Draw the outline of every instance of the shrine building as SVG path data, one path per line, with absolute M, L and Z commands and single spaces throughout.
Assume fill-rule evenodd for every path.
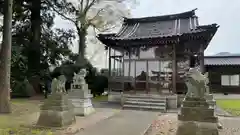
M 133 96 L 147 97 L 158 96 L 167 98 L 173 96 L 177 97 L 177 95 L 186 93 L 187 89 L 184 82 L 183 75 L 190 67 L 199 66 L 201 72 L 205 72 L 204 63 L 204 52 L 219 27 L 218 24 L 200 25 L 194 9 L 194 10 L 181 13 L 160 16 L 137 18 L 124 18 L 122 26 L 118 33 L 104 34 L 99 34 L 98 39 L 105 45 L 108 50 L 109 54 L 109 98 L 115 95 L 121 95 L 121 99 Z

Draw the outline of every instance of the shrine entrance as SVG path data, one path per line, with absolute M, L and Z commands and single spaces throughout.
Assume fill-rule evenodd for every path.
M 165 92 L 170 92 L 172 89 L 172 77 L 171 79 L 172 73 L 172 67 L 171 69 L 172 62 L 168 60 L 164 60 L 150 59 L 146 60 L 142 59 L 135 60 L 127 59 L 124 61 L 125 69 L 124 71 L 125 75 L 123 76 L 129 76 L 130 80 L 133 80 L 125 83 L 132 84 L 131 88 L 127 87 L 130 85 L 127 85 L 124 89 L 125 93 L 127 91 L 133 91 L 137 93 L 148 93 L 157 94 L 157 93 L 161 94 Z M 130 67 L 132 68 L 127 68 Z

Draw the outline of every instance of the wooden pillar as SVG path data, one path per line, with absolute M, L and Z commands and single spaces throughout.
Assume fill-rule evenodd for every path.
M 204 59 L 204 48 L 202 44 L 200 47 L 199 58 L 200 70 L 203 74 L 205 72 Z
M 124 61 L 124 56 L 125 54 L 123 50 L 122 53 L 122 73 L 123 79 L 125 75 L 124 71 L 125 69 L 124 70 L 125 66 Z M 123 93 L 125 88 L 124 85 L 125 81 L 126 80 L 122 79 L 122 91 Z
M 129 48 L 129 54 L 128 52 L 129 56 L 129 60 L 128 69 L 129 67 L 128 72 L 128 77 L 130 77 L 131 73 L 131 50 Z
M 113 50 L 113 56 L 114 54 L 113 61 L 113 67 L 115 73 L 116 67 L 116 56 L 115 58 L 116 54 L 116 52 L 117 51 Z
M 108 52 L 109 50 L 109 77 L 111 77 L 111 49 L 110 46 Z
M 177 82 L 177 67 L 176 52 L 176 46 L 174 43 L 173 47 L 172 62 L 172 72 L 173 70 L 172 75 L 172 92 L 175 93 L 177 92 L 176 88 Z
M 109 47 L 108 51 L 109 51 L 109 65 L 108 66 L 109 66 L 109 75 L 108 75 L 108 82 L 109 82 L 109 80 L 111 79 L 111 48 Z M 108 92 L 110 92 L 111 91 L 111 89 L 108 84 Z M 109 83 L 108 83 L 109 84 Z
M 146 71 L 147 69 L 146 76 L 146 92 L 149 93 L 150 92 L 149 83 L 149 64 L 148 66 L 149 63 L 147 59 L 146 64 Z
M 134 62 L 134 87 L 136 93 L 136 82 L 137 84 L 136 79 L 136 59 Z
M 161 86 L 160 81 L 161 83 L 161 71 L 162 73 L 161 62 L 163 62 L 159 60 L 158 63 L 159 61 L 159 67 L 158 72 L 159 70 L 158 77 L 158 81 L 159 79 L 158 83 L 157 88 L 158 86 L 158 92 L 161 93 L 162 93 Z

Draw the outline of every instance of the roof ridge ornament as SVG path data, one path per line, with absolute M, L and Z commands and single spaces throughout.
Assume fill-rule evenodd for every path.
M 194 12 L 199 9 L 197 8 L 196 8 L 192 10 Z

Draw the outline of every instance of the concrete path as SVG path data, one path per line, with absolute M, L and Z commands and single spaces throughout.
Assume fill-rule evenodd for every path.
M 240 99 L 240 95 L 238 94 L 230 94 L 226 95 L 222 94 L 212 94 L 214 95 L 214 99 L 217 100 L 218 99 L 222 99 L 226 100 L 227 99 Z
M 215 114 L 219 116 L 224 116 L 228 117 L 233 116 L 231 114 L 221 108 L 217 106 L 216 106 L 215 110 Z
M 80 131 L 77 135 L 142 135 L 150 125 L 157 117 L 157 112 L 140 111 L 132 110 L 120 110 L 122 111 L 109 118 L 101 121 L 92 126 Z

